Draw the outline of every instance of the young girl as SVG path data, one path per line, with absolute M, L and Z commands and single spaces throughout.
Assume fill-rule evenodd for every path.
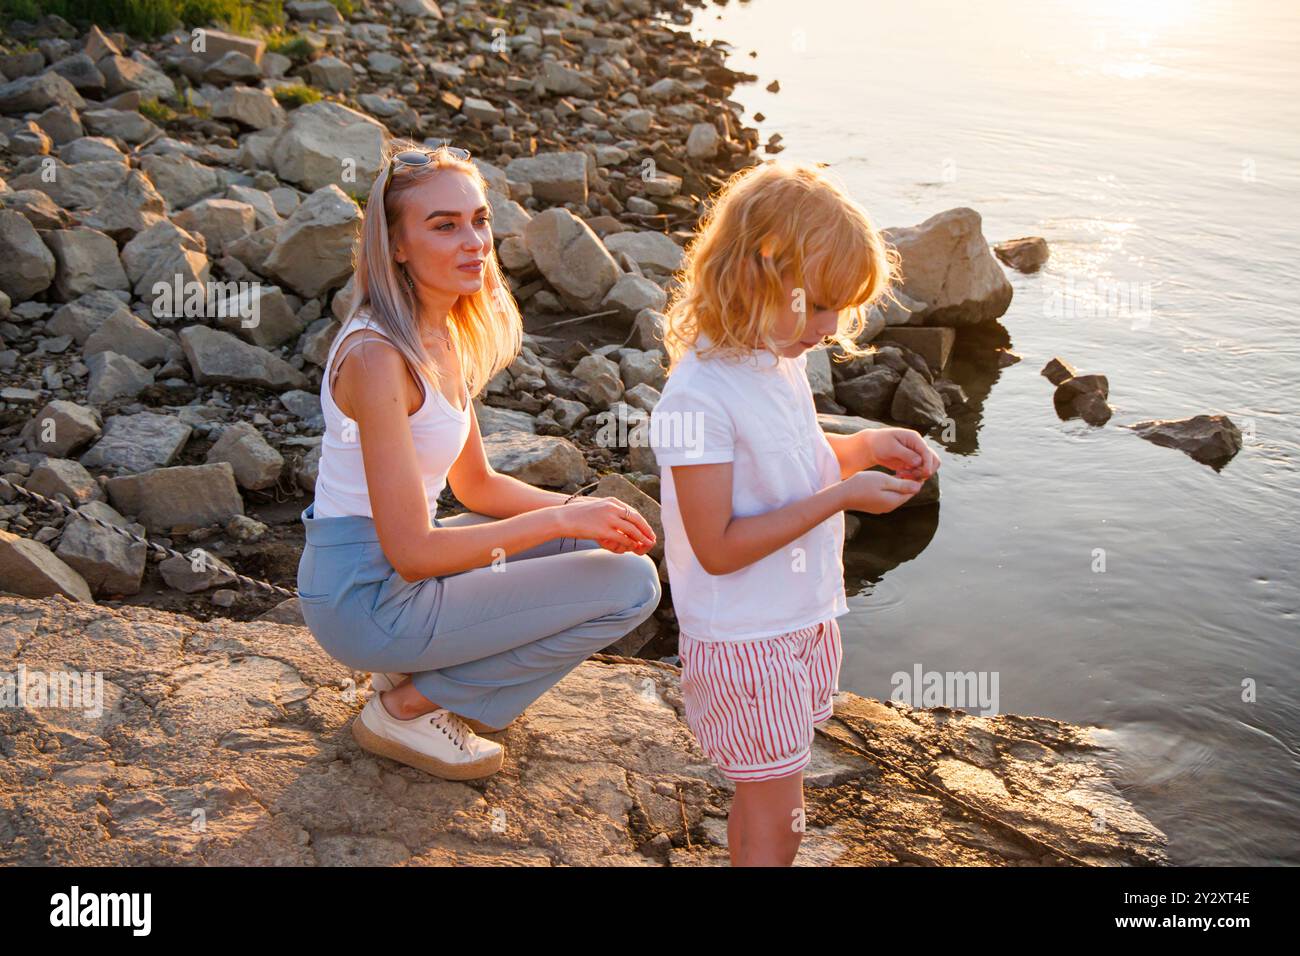
M 302 512 L 307 537 L 298 571 L 299 597 L 305 622 L 324 651 L 354 669 L 373 672 L 374 694 L 351 725 L 354 737 L 367 750 L 451 780 L 486 776 L 501 768 L 504 747 L 477 734 L 498 732 L 579 663 L 632 630 L 653 613 L 661 594 L 656 565 L 647 555 L 655 534 L 642 516 L 614 498 L 567 498 L 495 471 L 486 458 L 473 400 L 491 378 L 512 362 L 521 344 L 521 318 L 495 257 L 485 180 L 462 148 L 429 150 L 395 142 L 370 192 L 355 274 L 356 290 L 348 315 L 328 353 L 321 395 L 326 426 L 313 504 Z M 438 497 L 448 484 L 469 513 L 439 519 Z
M 842 653 L 837 618 L 848 612 L 842 575 L 843 510 L 888 513 L 912 497 L 938 466 L 938 458 L 918 434 L 908 429 L 867 429 L 846 437 L 821 431 L 806 371 L 806 351 L 829 338 L 851 355 L 869 354 L 852 342 L 863 330 L 865 311 L 896 279 L 898 262 L 863 209 L 816 166 L 773 162 L 740 171 L 723 187 L 690 248 L 664 328 L 671 372 L 651 419 L 651 442 L 662 470 L 661 501 L 669 579 L 679 626 L 685 718 L 704 751 L 736 786 L 727 831 L 732 865 L 790 865 L 800 844 L 803 813 L 802 772 L 810 757 L 815 726 L 830 718 Z M 863 470 L 877 464 L 896 474 Z

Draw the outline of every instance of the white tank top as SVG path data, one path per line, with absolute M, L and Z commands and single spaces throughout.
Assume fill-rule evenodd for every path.
M 361 515 L 373 518 L 357 424 L 340 410 L 333 400 L 330 387 L 333 363 L 340 345 L 350 333 L 363 329 L 369 329 L 388 338 L 363 308 L 339 330 L 329 349 L 321 389 L 321 401 L 325 427 L 315 489 L 314 514 L 318 517 Z M 458 409 L 437 389 L 421 378 L 424 400 L 418 410 L 408 416 L 426 496 L 430 521 L 436 516 L 438 498 L 445 487 L 448 471 L 460 454 L 469 433 L 471 412 L 466 388 L 466 409 Z M 367 338 L 361 335 L 351 342 L 345 355 Z

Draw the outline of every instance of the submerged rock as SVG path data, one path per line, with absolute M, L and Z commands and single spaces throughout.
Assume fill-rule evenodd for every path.
M 1042 237 L 1023 237 L 996 244 L 993 248 L 995 253 L 1000 260 L 1009 266 L 1025 273 L 1036 272 L 1048 260 L 1050 253 L 1047 243 Z
M 1242 447 L 1242 436 L 1237 426 L 1225 415 L 1202 415 L 1180 420 L 1148 420 L 1125 426 L 1136 431 L 1141 437 L 1158 445 L 1176 448 L 1200 462 L 1219 468 L 1231 460 Z

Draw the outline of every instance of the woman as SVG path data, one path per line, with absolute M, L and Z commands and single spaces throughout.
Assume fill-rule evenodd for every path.
M 521 345 L 521 320 L 494 253 L 485 181 L 465 150 L 443 146 L 435 150 L 393 147 L 369 195 L 348 316 L 329 350 L 320 394 L 326 423 L 314 502 L 301 513 L 307 532 L 297 580 L 304 619 L 324 651 L 351 668 L 373 672 L 374 694 L 351 726 L 361 747 L 450 780 L 489 776 L 503 764 L 503 745 L 478 735 L 502 729 L 575 666 L 649 618 L 662 596 L 656 565 L 646 554 L 656 539 L 644 517 L 613 498 L 567 498 L 493 471 L 485 455 L 472 400 L 493 376 L 512 362 Z M 436 517 L 437 499 L 446 484 L 471 512 L 446 519 Z

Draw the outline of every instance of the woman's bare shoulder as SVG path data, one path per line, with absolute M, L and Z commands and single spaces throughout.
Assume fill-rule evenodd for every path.
M 344 414 L 353 419 L 366 410 L 361 406 L 367 406 L 371 409 L 387 407 L 392 399 L 391 389 L 396 387 L 409 416 L 422 405 L 423 396 L 419 385 L 413 378 L 405 357 L 391 341 L 379 334 L 368 330 L 359 330 L 348 337 L 360 339 L 360 343 L 350 348 L 338 366 L 334 387 L 335 402 Z

